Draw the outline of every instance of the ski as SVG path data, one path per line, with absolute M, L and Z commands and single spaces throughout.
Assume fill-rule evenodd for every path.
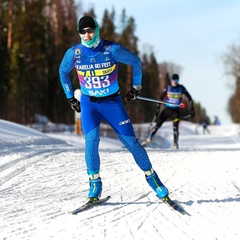
M 161 200 L 165 203 L 169 205 L 169 206 L 183 215 L 185 215 L 187 212 L 174 201 L 172 199 L 171 200 L 169 196 L 166 197 L 162 199 Z
M 69 211 L 69 213 L 75 215 L 79 213 L 89 209 L 95 206 L 101 205 L 103 203 L 109 200 L 110 198 L 110 196 L 106 196 L 108 197 L 97 199 L 99 200 L 90 199 L 84 204 L 78 208 L 72 211 Z

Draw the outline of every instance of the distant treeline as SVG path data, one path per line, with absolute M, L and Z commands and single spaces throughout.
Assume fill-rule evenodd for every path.
M 80 6 L 76 7 L 73 0 L 64 1 L 58 0 L 53 1 L 49 0 L 25 0 L 20 1 L 6 0 L 2 0 L 0 4 L 0 112 L 0 118 L 23 124 L 28 124 L 34 122 L 34 115 L 39 114 L 48 117 L 52 122 L 71 124 L 74 120 L 74 114 L 67 102 L 59 80 L 58 69 L 63 56 L 66 50 L 72 45 L 80 41 L 77 31 L 77 16 L 76 9 L 81 10 Z M 138 55 L 142 59 L 143 67 L 143 88 L 142 95 L 151 98 L 159 98 L 161 92 L 166 84 L 170 81 L 170 77 L 175 71 L 181 75 L 181 67 L 176 64 L 167 62 L 158 63 L 154 55 L 153 49 L 149 48 L 146 53 L 138 51 L 138 38 L 135 34 L 135 21 L 133 17 L 128 17 L 124 8 L 121 14 L 121 21 L 116 25 L 115 13 L 114 9 L 110 12 L 105 10 L 102 19 L 97 19 L 101 27 L 101 37 L 110 40 L 116 41 L 122 44 Z M 131 118 L 132 122 L 137 123 L 147 122 L 151 121 L 155 113 L 155 104 L 138 100 L 130 102 L 126 102 L 124 96 L 131 87 L 131 67 L 120 64 L 119 69 L 119 81 L 122 97 L 125 102 L 126 108 Z M 196 102 L 195 107 L 196 116 L 194 120 L 190 120 L 196 122 L 201 122 L 202 117 L 208 118 L 206 111 L 200 104 Z M 76 72 L 72 72 L 73 85 L 75 89 L 79 88 Z M 187 106 L 182 112 L 182 116 L 190 114 Z M 86 14 L 96 17 L 93 9 L 90 9 Z

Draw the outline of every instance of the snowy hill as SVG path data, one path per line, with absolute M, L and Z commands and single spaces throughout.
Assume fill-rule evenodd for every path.
M 73 209 L 85 202 L 88 191 L 88 179 L 86 172 L 84 157 L 84 137 L 73 134 L 44 134 L 8 121 L 0 120 L 0 240 L 16 240 L 20 239 L 35 240 L 88 240 L 92 239 L 105 240 L 131 239 L 138 240 L 146 239 L 207 240 L 240 240 L 239 222 L 240 190 L 240 180 L 239 176 L 240 162 L 240 125 L 213 126 L 209 127 L 211 134 L 202 134 L 202 126 L 183 121 L 180 126 L 180 149 L 176 151 L 171 150 L 172 140 L 172 127 L 170 122 L 165 123 L 159 131 L 151 144 L 146 148 L 154 167 L 161 179 L 169 189 L 171 198 L 176 200 L 190 215 L 181 215 L 157 199 L 155 195 L 146 182 L 143 174 L 134 161 L 131 155 L 118 140 L 105 138 L 101 138 L 100 146 L 101 166 L 101 175 L 103 183 L 103 196 L 111 195 L 111 199 L 106 203 L 75 216 L 69 215 L 68 211 Z M 136 132 L 141 127 L 141 139 L 146 138 L 149 124 L 135 125 Z

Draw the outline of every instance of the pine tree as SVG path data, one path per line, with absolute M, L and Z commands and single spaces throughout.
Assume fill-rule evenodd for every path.
M 100 32 L 100 37 L 107 40 L 112 41 L 116 41 L 116 34 L 115 30 L 116 28 L 114 23 L 115 17 L 115 11 L 114 8 L 110 14 L 107 9 L 106 11 L 105 9 L 102 21 L 103 24 L 101 25 Z
M 7 23 L 8 15 L 8 8 L 7 1 L 1 1 L 0 6 L 0 74 L 1 72 L 0 79 L 0 118 L 6 119 L 7 118 L 7 114 L 6 114 L 8 107 L 7 97 L 9 90 L 10 60 L 10 55 L 8 51 L 7 45 L 8 41 L 8 21 Z

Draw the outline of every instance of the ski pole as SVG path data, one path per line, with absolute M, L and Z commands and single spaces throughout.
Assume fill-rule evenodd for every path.
M 156 115 L 154 115 L 153 119 L 150 125 L 150 126 L 154 126 L 152 125 L 154 124 L 156 119 Z
M 149 98 L 143 97 L 138 96 L 137 99 L 148 101 L 158 103 L 165 104 L 169 104 L 175 106 L 179 106 L 180 108 L 184 108 L 185 106 L 185 104 L 183 103 L 179 104 L 169 103 L 162 101 Z
M 189 115 L 183 116 L 182 119 L 187 119 L 193 116 L 190 114 Z

